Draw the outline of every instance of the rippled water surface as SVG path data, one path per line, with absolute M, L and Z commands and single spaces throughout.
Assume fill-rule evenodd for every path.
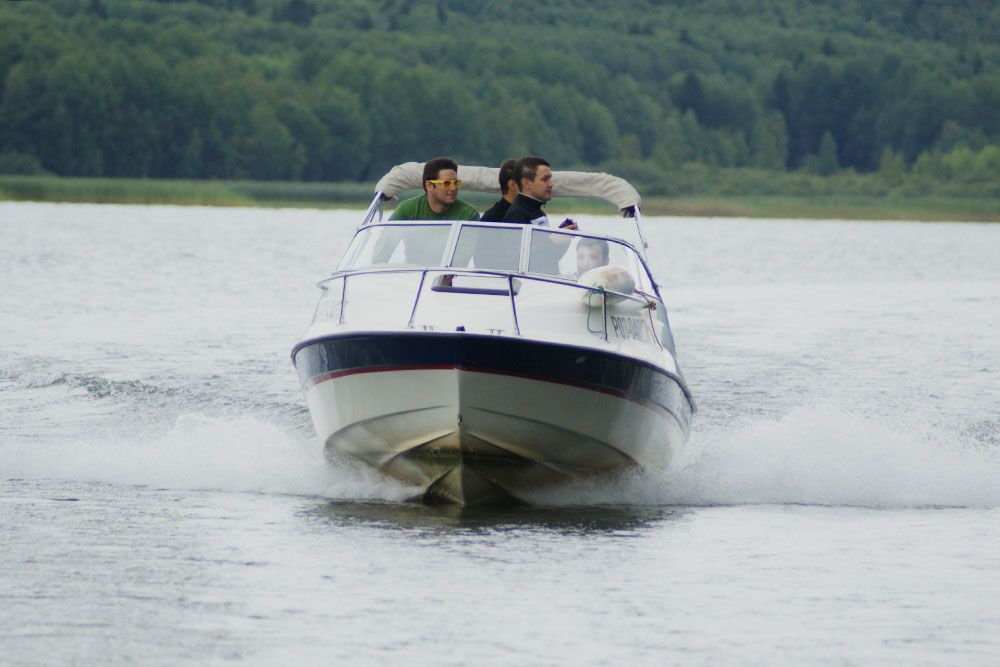
M 287 355 L 312 314 L 315 282 L 329 271 L 357 226 L 357 212 L 19 204 L 0 203 L 0 664 L 807 664 L 994 665 L 1000 655 L 1000 285 L 1000 225 L 647 218 L 646 229 L 685 371 L 699 407 L 688 448 L 670 470 L 550 493 L 539 506 L 504 510 L 467 510 L 406 505 L 407 489 L 352 464 L 325 464 Z

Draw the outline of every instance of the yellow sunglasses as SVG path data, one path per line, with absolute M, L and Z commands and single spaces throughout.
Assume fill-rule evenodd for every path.
M 461 188 L 463 181 L 459 179 L 436 180 L 428 179 L 427 183 L 428 182 L 436 185 L 440 185 L 446 189 L 449 189 L 453 187 L 457 189 Z

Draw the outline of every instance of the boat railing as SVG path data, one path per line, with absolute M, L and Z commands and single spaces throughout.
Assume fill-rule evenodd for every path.
M 378 220 L 381 221 L 383 214 L 383 204 L 386 199 L 385 195 L 381 191 L 377 191 L 366 212 L 362 223 L 359 228 L 366 226 L 375 222 L 376 214 L 378 215 Z
M 610 303 L 631 302 L 639 310 L 646 310 L 650 321 L 650 329 L 658 346 L 673 351 L 672 340 L 665 345 L 656 332 L 657 328 L 653 320 L 653 311 L 663 306 L 659 297 L 639 291 L 631 294 L 579 284 L 569 279 L 541 274 L 529 274 L 487 269 L 464 269 L 452 267 L 394 267 L 380 268 L 356 269 L 338 272 L 318 283 L 317 287 L 325 291 L 329 290 L 328 284 L 340 281 L 340 300 L 343 304 L 348 296 L 348 279 L 369 275 L 416 273 L 421 274 L 406 328 L 413 328 L 416 315 L 429 273 L 440 274 L 432 280 L 430 291 L 437 292 L 490 296 L 504 296 L 509 298 L 516 336 L 522 335 L 518 314 L 518 306 L 515 298 L 521 290 L 521 280 L 552 284 L 589 293 L 587 299 L 588 320 L 586 329 L 593 334 L 599 334 L 608 342 L 608 307 Z M 454 284 L 457 276 L 489 276 L 506 278 L 507 289 L 475 287 Z M 591 299 L 600 299 L 601 329 L 592 328 L 590 318 L 598 306 Z M 344 325 L 344 308 L 340 307 L 338 317 L 338 325 Z M 318 304 L 314 319 L 318 316 L 319 308 Z M 664 322 L 667 315 L 663 312 Z

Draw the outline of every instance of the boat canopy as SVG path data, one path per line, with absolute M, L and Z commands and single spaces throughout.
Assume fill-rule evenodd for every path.
M 553 197 L 593 198 L 601 199 L 614 205 L 631 218 L 640 207 L 641 199 L 635 188 L 622 178 L 599 172 L 553 171 Z M 381 194 L 384 199 L 391 199 L 401 193 L 410 190 L 420 190 L 423 186 L 423 162 L 407 162 L 394 167 L 376 183 L 376 192 Z M 499 194 L 499 168 L 459 165 L 458 176 L 463 182 L 463 188 L 474 191 Z

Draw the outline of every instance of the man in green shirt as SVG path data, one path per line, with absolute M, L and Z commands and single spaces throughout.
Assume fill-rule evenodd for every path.
M 451 158 L 438 157 L 424 164 L 423 177 L 424 194 L 400 202 L 388 221 L 425 220 L 480 220 L 478 209 L 457 197 L 462 182 L 457 177 L 458 164 Z M 402 241 L 405 263 L 426 266 L 434 266 L 440 263 L 448 233 L 439 234 L 435 229 L 412 227 L 386 227 L 376 243 L 373 253 L 373 263 L 388 263 Z M 475 243 L 472 239 L 463 243 L 457 254 L 462 265 L 466 264 L 472 251 L 464 247 Z
M 399 204 L 390 217 L 390 220 L 480 220 L 478 209 L 457 197 L 462 181 L 458 179 L 458 164 L 451 158 L 438 157 L 429 161 L 424 165 L 423 178 L 424 194 L 406 200 Z

